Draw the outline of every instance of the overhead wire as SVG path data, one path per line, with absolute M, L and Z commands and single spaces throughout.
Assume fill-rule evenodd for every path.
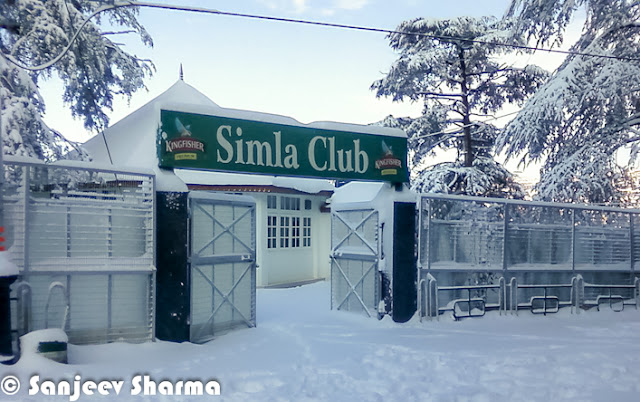
M 419 32 L 408 32 L 389 29 L 336 23 L 260 15 L 224 11 L 199 7 L 186 6 L 138 1 L 107 2 L 103 1 L 88 1 L 102 5 L 89 15 L 74 34 L 69 43 L 58 56 L 47 62 L 37 66 L 26 66 L 10 55 L 0 53 L 6 60 L 19 67 L 31 71 L 37 71 L 50 67 L 62 58 L 70 49 L 78 34 L 92 18 L 103 12 L 126 7 L 142 7 L 210 14 L 282 22 L 301 24 L 380 33 L 419 36 L 444 41 L 457 41 L 532 51 L 541 51 L 549 53 L 601 58 L 635 62 L 640 61 L 640 57 L 630 57 L 590 53 L 567 50 L 544 48 L 534 46 L 520 45 L 512 43 L 503 43 L 477 39 L 470 39 L 462 37 L 430 34 Z
M 627 61 L 640 61 L 639 57 L 628 57 L 572 51 L 568 50 L 554 49 L 508 43 L 495 42 L 478 39 L 470 39 L 462 37 L 439 35 L 417 32 L 408 32 L 389 29 L 345 24 L 280 17 L 224 11 L 206 8 L 139 1 L 106 2 L 102 1 L 92 1 L 102 5 L 88 16 L 74 34 L 69 43 L 57 57 L 39 66 L 26 66 L 19 62 L 10 55 L 3 55 L 5 59 L 21 68 L 32 71 L 44 69 L 49 67 L 59 60 L 70 50 L 71 46 L 84 26 L 94 17 L 103 12 L 124 7 L 142 7 L 210 14 L 282 22 L 345 29 L 390 34 L 409 35 L 429 38 L 434 40 L 447 41 L 459 41 L 494 46 L 506 47 L 516 49 L 534 51 L 542 51 L 550 53 L 611 59 Z M 442 134 L 455 133 L 455 131 L 441 130 L 443 131 L 422 135 L 415 138 L 423 138 Z M 517 111 L 489 119 L 482 122 L 490 121 L 516 114 Z M 473 123 L 457 128 L 460 130 L 478 123 Z
M 568 50 L 555 49 L 509 43 L 503 43 L 477 39 L 470 39 L 462 37 L 430 34 L 418 32 L 407 32 L 390 29 L 344 24 L 280 17 L 243 13 L 232 12 L 196 7 L 165 4 L 140 1 L 128 1 L 126 2 L 117 2 L 113 3 L 114 8 L 121 7 L 134 6 L 203 13 L 245 18 L 310 25 L 373 32 L 389 34 L 394 34 L 420 36 L 443 41 L 459 41 L 469 43 L 474 43 L 492 46 L 497 46 L 523 50 L 538 51 L 568 55 L 572 55 L 610 59 L 629 61 L 640 61 L 640 57 L 630 57 L 591 53 Z

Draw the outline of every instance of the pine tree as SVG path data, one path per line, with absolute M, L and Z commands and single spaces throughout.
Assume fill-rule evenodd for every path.
M 16 0 L 0 3 L 0 89 L 3 100 L 2 121 L 4 128 L 4 153 L 12 155 L 32 156 L 48 161 L 62 158 L 75 148 L 78 152 L 72 153 L 84 159 L 88 156 L 74 144 L 68 141 L 58 132 L 48 127 L 42 119 L 45 106 L 38 89 L 39 81 L 57 75 L 64 85 L 63 101 L 69 105 L 72 115 L 83 120 L 86 128 L 97 131 L 108 127 L 107 111 L 111 110 L 115 93 L 129 97 L 136 91 L 144 87 L 144 79 L 152 73 L 153 65 L 125 52 L 120 45 L 108 39 L 113 34 L 124 32 L 106 32 L 101 29 L 102 24 L 122 28 L 129 32 L 136 33 L 146 45 L 152 46 L 152 39 L 136 19 L 137 10 L 129 7 L 106 11 L 86 24 L 61 60 L 46 69 L 34 71 L 22 68 L 42 65 L 62 53 L 87 17 L 99 8 L 99 3 L 82 0 Z
M 389 37 L 391 47 L 400 53 L 399 59 L 395 61 L 386 77 L 373 83 L 372 87 L 378 97 L 389 96 L 395 101 L 410 100 L 424 102 L 424 113 L 416 119 L 390 117 L 379 123 L 403 128 L 408 132 L 414 190 L 423 191 L 495 196 L 521 196 L 521 190 L 510 173 L 493 159 L 495 139 L 500 130 L 495 126 L 479 120 L 490 118 L 507 103 L 521 104 L 547 78 L 547 73 L 536 66 L 514 67 L 501 62 L 499 58 L 511 50 L 502 44 L 523 44 L 522 40 L 512 37 L 500 21 L 488 17 L 478 18 L 462 17 L 448 20 L 433 20 L 420 18 L 404 22 Z M 424 169 L 423 165 L 436 149 L 453 149 L 458 149 L 456 161 L 444 163 Z
M 629 165 L 619 164 L 616 159 L 617 151 L 630 147 L 632 157 L 629 163 L 633 165 L 640 147 L 640 2 L 624 0 L 513 0 L 506 18 L 513 23 L 516 32 L 545 45 L 557 45 L 563 42 L 563 35 L 580 6 L 587 11 L 581 37 L 570 49 L 575 52 L 610 56 L 611 58 L 570 55 L 536 94 L 532 96 L 518 115 L 498 137 L 498 146 L 525 164 L 535 161 L 544 161 L 540 181 L 536 188 L 538 199 L 554 201 L 600 203 L 630 202 L 622 190 L 629 184 Z

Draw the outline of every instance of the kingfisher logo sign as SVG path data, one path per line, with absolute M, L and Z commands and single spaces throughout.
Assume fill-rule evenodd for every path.
M 166 153 L 173 155 L 175 161 L 184 160 L 190 160 L 197 161 L 199 154 L 205 154 L 205 144 L 200 140 L 193 138 L 188 126 L 184 126 L 177 116 L 174 121 L 176 128 L 181 137 L 170 139 L 165 139 Z
M 295 126 L 223 117 L 161 110 L 161 126 L 158 132 L 158 157 L 162 168 L 188 168 L 210 170 L 348 180 L 366 180 L 400 182 L 408 182 L 408 173 L 406 161 L 407 138 Z
M 375 168 L 381 171 L 381 176 L 397 175 L 398 171 L 402 169 L 402 160 L 394 156 L 393 151 L 383 140 L 382 143 L 382 148 L 384 152 L 384 156 L 380 159 L 376 160 L 375 164 Z

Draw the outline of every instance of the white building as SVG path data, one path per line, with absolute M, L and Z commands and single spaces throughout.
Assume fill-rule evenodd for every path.
M 257 260 L 257 286 L 274 286 L 305 282 L 328 278 L 330 273 L 330 235 L 331 227 L 329 206 L 326 202 L 333 192 L 333 186 L 329 181 L 317 179 L 306 179 L 201 171 L 177 170 L 176 174 L 186 183 L 191 191 L 214 191 L 252 196 L 256 200 Z
M 256 200 L 257 277 L 257 286 L 286 285 L 329 278 L 330 269 L 330 215 L 326 200 L 333 194 L 333 185 L 329 180 L 270 176 L 176 169 L 175 173 L 184 183 L 179 183 L 164 170 L 159 169 L 156 148 L 160 108 L 171 108 L 195 113 L 247 115 L 253 118 L 282 121 L 288 124 L 301 125 L 293 119 L 260 113 L 238 111 L 222 108 L 191 86 L 180 80 L 166 91 L 145 105 L 84 144 L 94 160 L 119 166 L 151 168 L 157 172 L 159 191 L 168 190 L 212 191 L 250 195 Z

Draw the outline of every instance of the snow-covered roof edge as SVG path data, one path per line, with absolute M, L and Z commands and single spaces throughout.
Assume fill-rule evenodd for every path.
M 306 124 L 290 117 L 274 114 L 237 109 L 225 108 L 217 106 L 213 107 L 205 105 L 180 102 L 164 101 L 159 101 L 157 104 L 160 109 L 220 117 L 269 123 L 306 128 L 312 128 L 335 131 L 350 132 L 362 134 L 407 138 L 407 134 L 403 130 L 396 128 L 348 123 L 321 121 L 317 121 Z
M 226 108 L 220 106 L 194 87 L 179 79 L 170 87 L 144 105 L 114 124 L 111 128 L 124 124 L 144 108 L 153 107 L 158 113 L 159 122 L 159 111 L 163 109 L 187 113 L 192 113 L 247 120 L 308 128 L 314 128 L 327 130 L 351 132 L 365 134 L 388 136 L 406 138 L 406 134 L 403 130 L 395 128 L 349 123 L 325 121 L 316 121 L 306 124 L 291 117 L 275 114 L 240 109 Z M 171 98 L 179 97 L 183 95 L 179 101 Z
M 237 173 L 199 170 L 175 169 L 176 175 L 182 179 L 185 183 L 192 185 L 231 186 L 271 186 L 284 189 L 290 189 L 303 192 L 309 194 L 317 194 L 323 191 L 329 191 L 333 192 L 334 188 L 333 184 L 329 180 L 314 178 L 307 178 L 240 173 Z

